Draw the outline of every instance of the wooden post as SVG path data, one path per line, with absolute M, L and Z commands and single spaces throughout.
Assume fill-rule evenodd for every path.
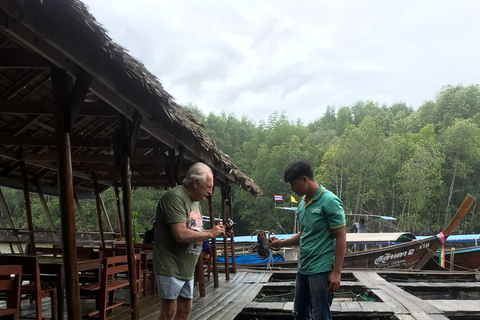
M 230 274 L 228 258 L 229 254 L 228 253 L 228 239 L 226 234 L 225 233 L 223 242 L 225 262 L 225 276 L 226 280 L 230 280 Z M 223 221 L 227 221 L 226 208 L 226 190 L 225 185 L 221 185 L 221 197 L 222 213 L 222 217 Z
M 214 283 L 214 287 L 219 287 L 218 271 L 217 256 L 217 246 L 216 239 L 212 237 L 212 244 L 211 253 L 213 261 L 213 271 Z M 214 219 L 213 204 L 212 195 L 210 195 L 209 197 L 208 195 L 209 212 L 210 216 L 211 226 L 215 225 Z
M 454 270 L 454 262 L 455 248 L 453 247 L 451 248 L 450 261 L 450 271 Z
M 8 208 L 5 199 L 3 195 L 3 193 L 0 187 L 0 208 L 3 212 L 5 216 L 7 219 L 7 223 L 10 228 L 13 229 L 13 236 L 16 241 L 19 242 L 19 239 L 17 234 L 17 230 L 16 230 Z M 21 244 L 17 242 L 17 246 L 19 253 L 23 254 L 23 249 Z
M 26 213 L 27 227 L 29 231 L 28 239 L 30 239 L 28 241 L 30 248 L 34 248 L 35 246 L 34 234 L 33 229 L 33 224 L 31 208 L 29 193 L 28 184 L 28 176 L 27 178 L 25 163 L 21 160 L 20 165 L 21 172 L 22 178 L 23 188 L 24 202 Z
M 87 223 L 84 215 L 83 210 L 75 192 L 74 193 L 74 200 L 77 208 L 78 214 L 82 222 L 83 227 L 85 230 L 87 232 L 89 231 Z M 92 238 L 90 234 L 88 232 L 87 235 L 87 236 L 89 240 L 92 240 Z
M 203 251 L 202 251 L 199 256 L 196 269 L 198 276 L 199 287 L 199 291 L 200 297 L 205 297 L 206 295 L 205 286 L 204 275 L 203 256 Z
M 119 193 L 119 187 L 117 181 L 114 185 L 115 196 L 117 208 L 118 218 L 119 225 L 120 231 L 120 237 L 123 238 L 124 236 L 124 232 L 122 216 L 121 209 L 121 205 Z
M 95 196 L 96 206 L 97 216 L 98 228 L 100 239 L 100 246 L 101 248 L 105 248 L 105 241 L 103 228 L 102 221 L 102 212 L 101 203 L 99 191 L 98 184 L 95 173 L 92 173 L 93 179 Z
M 230 241 L 231 241 L 231 246 L 232 266 L 232 272 L 235 273 L 236 273 L 236 269 L 235 252 L 235 246 L 233 230 L 232 229 L 232 233 Z M 227 186 L 228 190 L 227 194 L 228 196 L 229 211 L 229 215 L 232 220 L 233 220 L 233 199 L 231 186 Z
M 139 320 L 139 296 L 137 291 L 136 278 L 135 273 L 137 272 L 134 257 L 135 257 L 133 243 L 133 230 L 131 206 L 131 180 L 130 159 L 129 155 L 124 155 L 122 163 L 122 188 L 124 212 L 125 224 L 125 237 L 129 268 L 129 283 L 131 306 L 132 304 L 131 313 L 132 320 L 133 319 Z
M 70 137 L 71 119 L 71 109 L 69 108 L 68 101 L 69 78 L 63 69 L 51 69 L 51 75 L 55 112 L 55 127 L 56 149 L 58 157 L 58 178 L 59 202 L 61 221 L 63 262 L 65 270 L 67 310 L 69 320 L 81 320 L 79 288 L 77 265 L 75 230 L 75 218 L 73 188 L 73 179 L 71 159 Z M 58 309 L 59 317 L 63 317 L 64 310 Z M 58 295 L 63 295 L 63 292 L 57 292 Z
M 38 195 L 48 222 L 50 230 L 53 231 L 53 236 L 54 240 L 58 243 L 60 243 L 60 241 L 55 231 L 55 228 L 47 205 L 42 191 L 38 181 L 35 181 L 34 183 L 37 190 Z
M 117 135 L 117 141 L 118 147 L 114 150 L 119 153 L 116 157 L 120 159 L 121 168 L 123 205 L 124 209 L 125 229 L 125 236 L 126 248 L 128 260 L 129 272 L 128 276 L 129 282 L 131 309 L 131 318 L 135 320 L 139 320 L 139 294 L 137 291 L 136 272 L 141 272 L 136 270 L 135 257 L 133 242 L 133 230 L 131 206 L 131 177 L 132 173 L 130 167 L 130 158 L 133 150 L 131 148 L 131 139 L 132 134 L 129 130 L 127 123 L 127 119 L 123 116 L 120 116 L 119 120 L 120 124 L 120 129 Z

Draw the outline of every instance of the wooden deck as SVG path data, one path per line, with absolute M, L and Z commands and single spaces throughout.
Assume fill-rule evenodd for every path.
M 358 289 L 368 289 L 377 297 L 377 301 L 349 301 L 336 298 L 332 306 L 332 314 L 335 319 L 348 319 L 352 318 L 361 319 L 389 319 L 393 316 L 400 320 L 430 319 L 439 320 L 446 320 L 450 317 L 474 319 L 480 319 L 480 300 L 423 300 L 405 291 L 414 287 L 420 290 L 424 288 L 435 288 L 439 291 L 455 288 L 480 292 L 480 282 L 474 278 L 464 282 L 456 281 L 450 281 L 442 275 L 447 281 L 409 281 L 405 282 L 389 281 L 374 271 L 357 271 L 348 272 L 347 280 L 342 281 L 343 291 L 358 292 Z M 294 290 L 294 282 L 288 279 L 294 277 L 294 273 L 288 275 L 284 272 L 274 272 L 241 270 L 235 274 L 230 274 L 231 279 L 226 282 L 224 273 L 219 275 L 219 287 L 214 289 L 212 281 L 206 283 L 206 297 L 199 297 L 198 287 L 195 288 L 192 312 L 189 318 L 193 320 L 214 319 L 223 320 L 263 318 L 268 319 L 292 319 L 293 302 L 255 302 L 254 300 L 263 288 L 270 290 L 281 290 L 285 292 Z M 161 300 L 156 296 L 148 296 L 140 299 L 140 320 L 157 320 L 159 315 Z M 128 305 L 116 308 L 107 315 L 109 320 L 123 320 L 130 319 L 130 309 Z M 33 305 L 26 301 L 22 301 L 22 316 L 34 315 Z M 94 309 L 93 300 L 82 300 L 82 314 L 88 313 L 88 309 Z M 128 300 L 128 290 L 118 290 L 117 298 Z M 49 300 L 43 300 L 45 317 L 50 317 Z M 279 276 L 287 278 L 279 282 L 268 282 L 272 279 Z M 395 279 L 404 277 L 406 274 L 399 274 Z M 412 274 L 413 279 L 419 274 Z

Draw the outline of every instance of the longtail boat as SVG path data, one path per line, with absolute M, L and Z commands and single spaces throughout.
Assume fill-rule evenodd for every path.
M 447 237 L 453 232 L 475 201 L 474 197 L 468 194 L 454 217 L 446 228 L 442 232 L 437 235 L 422 239 L 418 239 L 388 246 L 357 252 L 347 253 L 344 259 L 343 268 L 357 268 L 380 269 L 384 268 L 413 269 L 417 270 L 422 269 L 435 253 L 442 245 Z M 286 262 L 274 263 L 272 267 L 289 268 L 296 268 L 297 261 L 284 261 Z M 242 267 L 255 268 L 264 267 L 266 263 L 251 265 L 242 265 Z
M 415 240 L 381 248 L 346 254 L 344 259 L 343 268 L 391 268 L 414 269 L 422 269 L 425 264 L 430 260 L 432 255 L 441 247 L 445 239 L 453 232 L 475 201 L 474 197 L 468 194 L 454 217 L 449 224 L 439 235 L 433 236 L 420 240 Z

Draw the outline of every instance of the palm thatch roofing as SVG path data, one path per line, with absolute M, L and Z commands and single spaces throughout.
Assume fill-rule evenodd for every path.
M 262 194 L 262 190 L 233 163 L 204 132 L 201 123 L 187 110 L 176 103 L 173 98 L 164 88 L 156 76 L 149 72 L 141 62 L 129 55 L 126 49 L 115 43 L 82 2 L 75 0 L 36 0 L 22 1 L 0 1 L 0 185 L 15 188 L 21 188 L 21 164 L 24 163 L 31 190 L 35 192 L 34 183 L 40 184 L 45 194 L 58 194 L 57 159 L 55 139 L 54 94 L 52 87 L 51 75 L 54 70 L 64 70 L 71 80 L 70 96 L 72 100 L 82 97 L 81 101 L 72 101 L 72 124 L 70 132 L 74 189 L 79 198 L 89 198 L 93 196 L 94 180 L 98 181 L 101 192 L 121 180 L 118 164 L 115 157 L 113 140 L 118 129 L 121 116 L 126 118 L 132 128 L 138 125 L 131 162 L 132 176 L 132 187 L 166 188 L 180 182 L 189 166 L 199 160 L 207 164 L 214 170 L 216 184 L 236 184 L 256 197 Z M 84 95 L 75 95 L 84 89 Z

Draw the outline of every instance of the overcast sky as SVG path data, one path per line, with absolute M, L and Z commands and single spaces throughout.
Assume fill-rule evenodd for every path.
M 234 113 L 238 119 L 244 115 L 257 123 L 262 119 L 266 120 L 275 111 L 284 112 L 290 120 L 301 119 L 305 125 L 322 116 L 328 106 L 350 106 L 358 100 L 369 100 L 388 105 L 401 101 L 416 109 L 426 100 L 432 100 L 445 84 L 478 84 L 480 73 L 480 1 L 436 1 L 396 1 L 374 0 L 370 1 L 258 0 L 224 0 L 220 1 L 202 0 L 84 0 L 93 15 L 107 30 L 113 40 L 124 47 L 158 77 L 167 91 L 181 104 L 193 103 L 205 113 Z

